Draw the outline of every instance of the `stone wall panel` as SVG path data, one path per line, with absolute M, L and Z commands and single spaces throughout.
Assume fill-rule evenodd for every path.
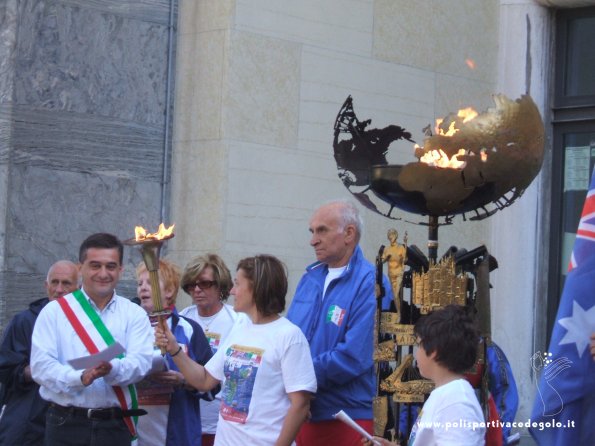
M 0 331 L 15 313 L 27 307 L 29 302 L 45 294 L 43 283 L 48 267 L 59 258 L 77 261 L 79 244 L 93 232 L 110 232 L 123 239 L 132 238 L 135 224 L 155 230 L 170 206 L 167 194 L 171 155 L 167 148 L 171 133 L 166 130 L 166 106 L 168 85 L 173 88 L 173 76 L 168 80 L 168 62 L 175 60 L 175 40 L 168 55 L 171 17 L 176 20 L 177 0 L 9 0 L 0 5 L 0 223 Z M 125 269 L 117 291 L 129 297 L 135 296 L 134 268 L 142 260 L 137 248 L 126 247 L 124 261 Z
M 166 54 L 167 50 L 167 26 L 144 22 L 114 14 L 54 1 L 42 2 L 30 0 L 23 2 L 19 18 L 19 39 L 17 43 L 15 97 L 16 103 L 32 105 L 51 110 L 61 110 L 98 115 L 154 124 L 162 124 L 165 99 Z

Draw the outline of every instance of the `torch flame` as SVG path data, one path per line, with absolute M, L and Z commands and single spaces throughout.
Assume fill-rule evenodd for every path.
M 466 149 L 460 149 L 457 153 L 450 157 L 440 148 L 426 152 L 422 157 L 416 153 L 423 151 L 423 147 L 415 146 L 416 155 L 420 161 L 431 166 L 443 168 L 463 169 L 466 165 L 466 161 L 461 161 L 457 158 L 465 155 L 474 156 L 473 152 L 467 153 Z M 436 119 L 435 133 L 440 136 L 451 137 L 461 130 L 455 126 L 467 123 L 478 116 L 478 112 L 471 107 L 458 110 L 454 119 L 452 113 L 448 118 L 450 121 L 446 132 L 443 127 L 445 127 L 444 119 Z M 481 160 L 485 162 L 488 154 L 481 152 Z
M 463 123 L 465 123 L 473 119 L 478 116 L 478 112 L 471 107 L 467 107 L 467 108 L 459 110 L 457 113 L 457 117 L 463 118 Z
M 446 136 L 448 137 L 452 136 L 461 129 L 455 127 L 458 121 L 451 121 L 448 128 L 446 132 L 440 127 L 444 120 L 440 118 L 436 119 L 435 132 L 438 135 Z M 466 107 L 468 108 L 461 109 L 457 111 L 457 117 L 460 118 L 459 122 L 464 124 L 472 120 L 478 116 L 478 112 L 471 107 Z
M 466 153 L 465 149 L 459 149 L 459 151 L 450 158 L 448 156 L 441 148 L 437 150 L 433 150 L 423 155 L 420 159 L 420 161 L 431 166 L 442 168 L 446 168 L 463 169 L 467 163 L 464 161 L 459 161 L 457 157 L 460 156 L 465 155 Z
M 141 226 L 135 226 L 135 241 L 152 240 L 161 240 L 166 238 L 172 235 L 175 224 L 173 224 L 166 229 L 163 223 L 160 223 L 157 233 L 149 233 Z
M 436 125 L 435 130 L 436 134 L 446 136 L 453 136 L 457 131 L 458 133 L 459 129 L 455 128 L 455 122 L 451 122 L 447 131 L 445 133 L 441 127 L 439 126 L 443 123 L 443 119 L 437 119 L 436 121 Z
M 146 237 L 146 230 L 141 226 L 135 226 L 135 240 L 137 241 L 144 240 Z

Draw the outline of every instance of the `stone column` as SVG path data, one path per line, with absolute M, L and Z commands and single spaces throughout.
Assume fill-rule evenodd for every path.
M 49 266 L 58 259 L 77 260 L 80 242 L 93 232 L 110 232 L 123 239 L 132 237 L 135 223 L 155 230 L 168 203 L 162 203 L 162 189 L 169 180 L 166 133 L 167 85 L 171 9 L 178 2 L 117 0 L 7 0 L 0 9 L 0 325 L 4 326 L 10 317 L 34 299 L 44 296 L 43 281 Z M 133 265 L 140 261 L 140 255 L 127 247 L 121 293 L 134 297 Z

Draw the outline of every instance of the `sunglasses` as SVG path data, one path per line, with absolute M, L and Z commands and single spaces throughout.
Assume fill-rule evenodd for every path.
M 198 287 L 202 290 L 206 290 L 211 288 L 216 285 L 217 285 L 217 281 L 199 281 L 194 283 L 186 284 L 183 288 L 186 293 L 190 294 L 191 291 L 195 290 L 196 287 Z

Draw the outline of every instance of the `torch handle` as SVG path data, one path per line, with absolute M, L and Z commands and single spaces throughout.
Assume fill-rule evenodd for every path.
M 167 327 L 165 326 L 167 322 L 166 323 L 166 318 L 163 316 L 158 316 L 158 324 L 163 331 L 165 331 Z M 164 356 L 167 352 L 165 347 L 160 347 L 161 355 Z
M 153 311 L 157 312 L 163 310 L 159 281 L 158 272 L 156 271 L 149 271 L 149 275 L 151 290 L 151 294 L 153 305 Z
M 161 312 L 163 309 L 161 298 L 161 293 L 158 274 L 158 271 L 149 271 L 149 277 L 151 289 L 151 295 L 153 306 L 153 312 Z M 162 315 L 158 315 L 158 323 L 161 328 L 165 331 L 165 327 L 166 319 Z M 166 355 L 166 351 L 165 347 L 161 347 L 160 350 L 162 355 Z

